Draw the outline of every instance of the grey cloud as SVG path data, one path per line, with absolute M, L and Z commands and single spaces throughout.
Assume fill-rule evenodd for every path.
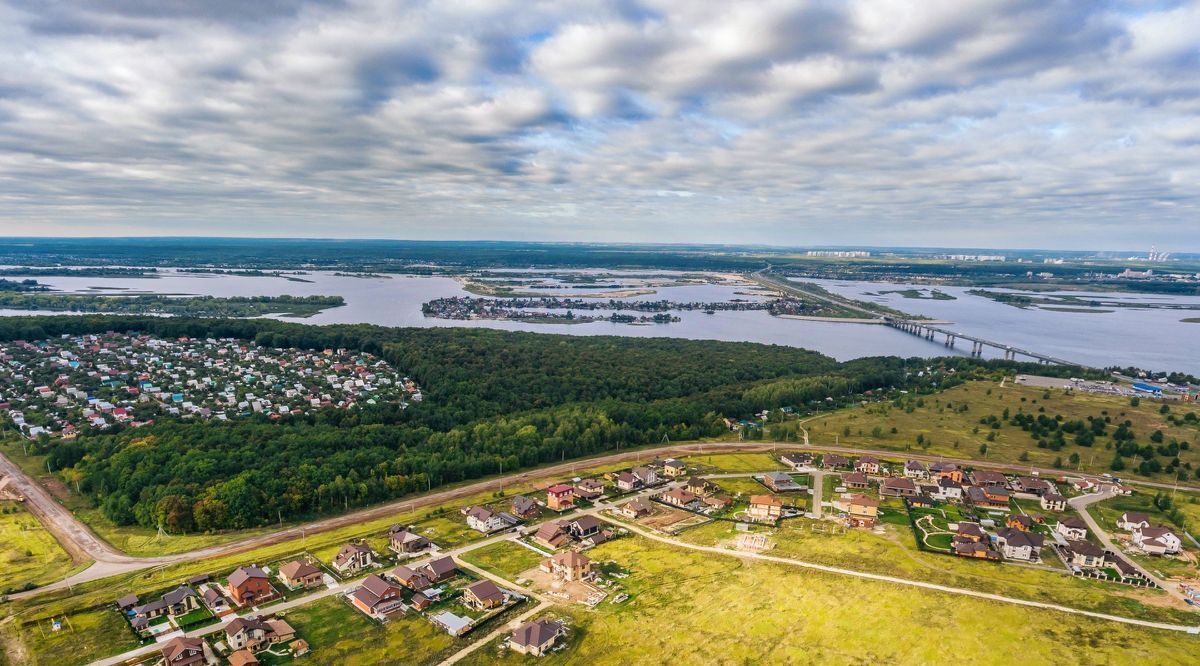
M 943 243 L 992 237 L 998 245 L 1039 244 L 1039 236 L 1082 245 L 1151 242 L 1200 248 L 1194 222 L 1200 202 L 1200 80 L 1197 75 L 1200 4 L 1036 2 L 1027 0 L 700 3 L 684 0 L 471 3 L 393 2 L 112 2 L 39 3 L 22 0 L 0 6 L 0 231 L 26 234 L 32 223 L 47 233 L 186 232 L 393 236 L 846 243 L 864 242 Z

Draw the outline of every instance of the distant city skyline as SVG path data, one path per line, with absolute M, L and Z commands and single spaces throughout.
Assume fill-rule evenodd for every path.
M 1118 0 L 1104 3 L 992 1 L 696 3 L 683 0 L 444 3 L 88 0 L 66 3 L 0 0 L 0 234 L 11 236 L 214 236 L 754 244 L 790 247 L 928 247 L 1200 253 L 1200 1 Z

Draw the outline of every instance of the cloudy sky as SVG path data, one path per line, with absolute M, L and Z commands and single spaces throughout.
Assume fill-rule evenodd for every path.
M 0 233 L 27 235 L 243 235 L 276 236 L 977 246 L 1200 250 L 1200 2 L 955 0 L 800 2 L 445 0 L 434 2 L 243 0 L 0 0 Z

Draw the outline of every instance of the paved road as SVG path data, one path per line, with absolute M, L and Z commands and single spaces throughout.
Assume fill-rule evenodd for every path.
M 1113 542 L 1108 533 L 1090 514 L 1087 507 L 1094 503 L 1111 498 L 1114 495 L 1107 493 L 1094 493 L 1092 494 L 1082 495 L 1069 499 L 1068 503 L 1076 509 L 1088 527 L 1100 540 L 1106 549 L 1114 553 L 1122 553 L 1121 549 Z M 1152 581 L 1172 596 L 1182 601 L 1187 599 L 1176 584 L 1159 578 L 1131 558 L 1123 558 L 1147 578 Z
M 777 442 L 722 442 L 679 444 L 649 449 L 634 450 L 566 463 L 478 482 L 320 520 L 268 534 L 174 555 L 148 558 L 125 555 L 102 540 L 50 496 L 43 488 L 0 454 L 0 463 L 27 498 L 38 496 L 37 507 L 49 517 L 42 520 L 70 551 L 96 561 L 93 566 L 68 578 L 30 591 L 12 594 L 12 598 L 22 598 L 113 575 L 131 572 L 160 565 L 237 553 L 313 534 L 388 516 L 399 516 L 405 511 L 449 502 L 521 482 L 555 480 L 579 468 L 653 457 L 756 451 L 782 451 L 799 449 L 933 461 L 942 461 L 1001 471 L 1026 472 L 1034 470 L 1057 476 L 1066 472 L 1059 470 L 885 450 L 807 444 L 808 435 L 805 429 L 805 445 Z M 1123 483 L 1160 488 L 1174 488 L 1171 484 L 1128 480 Z M 1194 487 L 1180 485 L 1185 490 L 1200 490 Z
M 1148 621 L 1083 610 L 1059 605 L 1014 598 L 972 590 L 941 585 L 880 574 L 868 573 L 759 553 L 734 551 L 721 548 L 693 544 L 653 533 L 625 522 L 620 522 L 599 514 L 600 519 L 620 526 L 646 538 L 673 546 L 712 554 L 771 562 L 871 580 L 908 586 L 1017 605 L 1056 611 L 1127 624 L 1166 630 L 1194 633 L 1200 632 L 1200 627 Z

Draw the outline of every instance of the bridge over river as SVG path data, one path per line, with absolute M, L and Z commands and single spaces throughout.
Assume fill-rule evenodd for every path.
M 981 357 L 984 347 L 990 347 L 1001 351 L 1005 360 L 1017 360 L 1018 356 L 1030 358 L 1044 364 L 1071 365 L 1081 366 L 1081 364 L 1031 350 L 1013 346 L 987 339 L 957 332 L 926 323 L 920 320 L 913 320 L 884 316 L 883 323 L 899 330 L 933 341 L 939 336 L 943 336 L 945 347 L 954 348 L 959 339 L 972 343 L 970 355 L 974 357 Z

